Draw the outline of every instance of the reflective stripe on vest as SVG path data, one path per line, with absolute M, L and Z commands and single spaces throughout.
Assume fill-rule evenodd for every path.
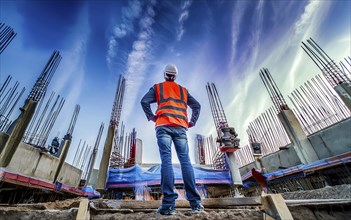
M 156 126 L 165 125 L 172 125 L 176 126 L 177 125 L 185 127 L 188 127 L 187 104 L 188 97 L 187 90 L 183 87 L 174 82 L 165 81 L 167 82 L 160 83 L 155 85 L 156 99 L 158 104 L 158 108 L 156 112 L 158 117 L 156 122 Z

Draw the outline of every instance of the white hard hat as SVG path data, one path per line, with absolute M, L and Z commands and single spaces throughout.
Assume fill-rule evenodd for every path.
M 164 76 L 166 80 L 175 80 L 176 77 L 178 73 L 177 67 L 173 64 L 170 64 L 166 65 L 166 66 L 164 70 Z

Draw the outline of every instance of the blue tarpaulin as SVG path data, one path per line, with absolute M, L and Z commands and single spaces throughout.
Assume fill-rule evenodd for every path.
M 159 185 L 161 177 L 161 165 L 155 165 L 149 168 L 143 168 L 138 165 L 134 166 L 129 168 L 113 169 L 109 169 L 109 174 L 107 182 L 107 188 L 109 189 L 114 188 L 133 187 L 137 185 Z M 200 167 L 194 167 L 195 179 L 197 184 L 232 184 L 229 170 L 218 170 L 208 169 Z M 176 184 L 183 184 L 180 165 L 173 165 L 174 176 Z
M 101 195 L 100 193 L 95 190 L 95 189 L 90 186 L 86 186 L 88 187 L 84 187 L 82 190 L 86 196 L 88 196 L 89 199 L 96 198 L 96 197 L 100 197 Z
M 282 170 L 281 170 L 266 174 L 263 175 L 270 181 L 274 179 L 288 176 L 294 174 L 301 173 L 306 176 L 306 173 L 326 168 L 342 164 L 345 164 L 351 162 L 351 156 L 344 155 L 346 156 L 337 156 L 320 160 L 313 162 L 309 164 L 302 164 Z
M 291 178 L 300 178 L 308 175 L 308 173 L 328 168 L 342 164 L 346 164 L 351 162 L 351 157 L 350 153 L 344 154 L 323 159 L 313 162 L 309 164 L 302 164 L 285 169 L 269 173 L 262 175 L 265 177 L 268 184 L 276 182 L 284 181 Z M 252 175 L 251 171 L 243 175 L 243 186 L 247 188 L 253 185 L 257 185 L 258 184 L 250 179 Z

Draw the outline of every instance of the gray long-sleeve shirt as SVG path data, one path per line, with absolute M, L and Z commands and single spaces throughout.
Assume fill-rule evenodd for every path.
M 155 103 L 157 102 L 156 97 L 156 95 L 155 86 L 154 86 L 150 88 L 150 89 L 144 96 L 141 101 L 141 104 L 146 116 L 148 120 L 153 120 L 151 119 L 155 116 L 152 111 L 151 108 L 150 104 Z M 193 125 L 195 125 L 197 121 L 200 114 L 201 106 L 199 102 L 193 97 L 191 96 L 189 92 L 188 91 L 188 96 L 187 105 L 192 109 L 192 113 L 190 121 Z

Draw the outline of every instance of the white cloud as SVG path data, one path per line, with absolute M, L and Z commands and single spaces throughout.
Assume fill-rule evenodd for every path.
M 182 23 L 187 20 L 189 16 L 189 12 L 186 10 L 187 11 L 183 11 L 180 16 L 178 20 L 179 23 Z
M 244 13 L 246 4 L 242 4 L 245 2 L 241 1 L 237 1 L 236 4 L 232 14 L 232 21 L 233 21 L 231 29 L 231 50 L 230 65 L 233 66 L 237 46 L 238 38 L 239 40 L 239 35 L 241 28 L 240 24 L 242 20 Z
M 139 22 L 141 30 L 138 36 L 138 38 L 133 44 L 133 48 L 132 52 L 128 56 L 127 62 L 126 64 L 127 68 L 125 76 L 126 80 L 126 84 L 125 97 L 123 117 L 127 120 L 136 101 L 136 97 L 140 88 L 141 87 L 146 73 L 146 69 L 148 66 L 148 61 L 150 60 L 151 42 L 152 44 L 151 37 L 153 32 L 152 28 L 152 24 L 155 22 L 153 18 L 155 15 L 152 5 L 147 6 L 149 9 Z
M 295 29 L 295 34 L 298 35 L 304 32 L 309 25 L 310 25 L 312 21 L 312 17 L 314 16 L 316 11 L 323 3 L 322 1 L 316 0 L 310 0 L 309 4 L 305 7 L 304 13 L 301 15 L 300 19 L 296 22 L 294 27 Z
M 110 37 L 109 42 L 107 55 L 106 59 L 108 64 L 111 65 L 112 62 L 117 55 L 118 47 L 118 39 L 124 38 L 129 33 L 133 32 L 134 30 L 133 24 L 135 20 L 139 18 L 141 14 L 142 10 L 142 3 L 138 0 L 133 0 L 128 2 L 128 6 L 122 8 L 122 23 L 118 25 L 113 28 L 113 33 Z M 152 14 L 152 10 L 148 10 L 150 14 L 151 12 Z
M 126 37 L 127 31 L 126 29 L 127 29 L 125 24 L 121 24 L 120 26 L 115 27 L 113 31 L 114 35 L 118 38 L 123 38 L 125 35 Z
M 188 10 L 192 3 L 192 0 L 189 0 L 185 2 L 184 3 L 182 6 L 182 11 L 180 15 L 178 20 L 179 24 L 179 26 L 177 30 L 177 41 L 180 41 L 182 38 L 186 30 L 185 31 L 184 24 L 187 19 L 188 19 L 189 15 L 189 10 Z

